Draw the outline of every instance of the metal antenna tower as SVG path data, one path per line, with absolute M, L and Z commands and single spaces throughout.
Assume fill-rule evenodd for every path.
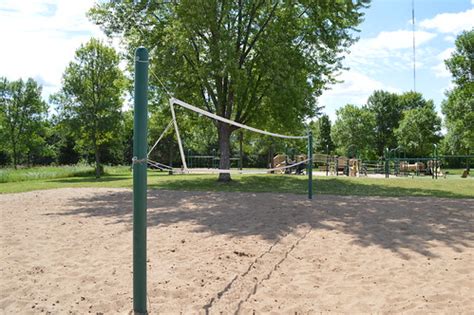
M 413 44 L 413 91 L 416 92 L 416 65 L 415 38 L 415 17 L 414 0 L 412 0 L 412 26 Z

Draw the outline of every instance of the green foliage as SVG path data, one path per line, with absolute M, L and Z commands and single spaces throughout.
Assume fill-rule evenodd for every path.
M 445 116 L 445 121 L 448 131 L 445 142 L 445 150 L 451 154 L 466 154 L 473 151 L 468 151 L 474 147 L 474 98 L 473 94 L 461 88 L 455 88 L 454 90 L 448 93 L 448 99 L 442 103 L 442 111 Z
M 398 143 L 404 150 L 408 156 L 422 157 L 430 156 L 433 151 L 433 144 L 437 144 L 440 140 L 441 120 L 437 115 L 432 102 L 430 100 L 426 106 L 407 110 L 403 112 L 403 117 L 398 127 L 395 131 Z
M 122 147 L 121 145 L 122 150 L 123 160 L 125 164 L 129 164 L 133 157 L 133 133 L 134 117 L 134 113 L 131 109 L 127 111 L 123 112 L 122 129 L 123 130 L 122 137 Z M 150 133 L 150 127 L 149 129 L 149 135 Z M 151 146 L 148 147 L 151 148 Z
M 381 91 L 374 91 L 367 101 L 367 106 L 370 111 L 374 113 L 375 117 L 375 140 L 376 152 L 378 156 L 382 156 L 385 148 L 392 148 L 396 147 L 396 139 L 393 131 L 397 128 L 402 115 L 403 105 L 402 107 L 397 94 L 379 90 Z M 403 98 L 404 96 L 399 97 Z
M 315 97 L 320 95 L 326 84 L 335 81 L 334 74 L 341 66 L 342 55 L 355 40 L 354 29 L 362 20 L 363 15 L 360 11 L 368 5 L 368 0 L 344 1 L 300 1 L 296 2 L 268 1 L 198 1 L 186 0 L 173 2 L 145 1 L 103 1 L 90 10 L 90 17 L 108 33 L 121 35 L 131 51 L 139 44 L 151 48 L 151 69 L 177 97 L 197 105 L 209 111 L 242 123 L 259 125 L 277 131 L 293 132 L 300 131 L 305 118 L 314 117 L 318 110 Z M 230 138 L 235 128 L 217 122 L 221 161 L 220 168 L 229 168 Z M 151 82 L 157 87 L 160 83 L 151 75 Z
M 473 84 L 474 64 L 474 28 L 470 30 L 462 32 L 457 38 L 455 42 L 456 49 L 452 55 L 445 62 L 453 77 L 453 81 L 458 87 L 467 88 L 472 88 Z
M 448 131 L 443 145 L 445 152 L 453 154 L 465 154 L 474 148 L 474 59 L 474 30 L 461 33 L 456 40 L 456 49 L 450 58 L 445 61 L 448 68 L 451 72 L 453 77 L 454 89 L 447 93 L 447 99 L 442 104 L 442 111 L 445 116 L 445 121 Z
M 63 87 L 61 93 L 54 96 L 52 100 L 59 104 L 60 119 L 68 131 L 76 140 L 76 147 L 85 154 L 92 153 L 96 164 L 96 174 L 100 177 L 101 163 L 101 156 L 106 154 L 117 155 L 116 151 L 120 145 L 121 126 L 122 114 L 121 116 L 122 98 L 125 85 L 124 77 L 119 67 L 120 60 L 114 49 L 106 46 L 96 39 L 91 39 L 87 44 L 83 45 L 76 51 L 75 60 L 68 65 L 63 76 Z
M 310 123 L 310 127 L 313 131 L 313 134 L 315 142 L 315 148 L 316 152 L 324 153 L 328 152 L 332 152 L 334 149 L 334 144 L 331 137 L 331 122 L 327 115 L 323 115 L 316 121 Z
M 375 137 L 374 131 L 376 124 L 374 113 L 364 106 L 365 107 L 360 108 L 354 105 L 348 104 L 336 111 L 337 118 L 332 130 L 332 138 L 336 146 L 336 151 L 339 155 L 343 155 L 347 156 L 350 153 L 354 154 L 361 158 L 372 160 L 376 158 L 374 149 Z
M 424 99 L 422 94 L 417 92 L 411 91 L 402 94 L 398 96 L 399 108 L 402 110 L 407 110 L 421 108 L 427 106 L 432 106 L 433 102 L 432 100 L 426 100 Z
M 69 166 L 65 165 L 60 167 L 48 166 L 37 167 L 20 169 L 0 169 L 0 183 L 22 182 L 43 179 L 65 178 L 69 177 L 80 176 L 91 176 L 94 174 L 93 170 L 90 166 L 82 165 L 73 165 Z
M 6 153 L 11 154 L 13 165 L 16 168 L 18 164 L 26 160 L 29 165 L 33 154 L 48 154 L 42 150 L 45 148 L 46 128 L 47 105 L 41 98 L 41 88 L 36 81 L 30 78 L 25 83 L 22 79 L 10 82 L 5 78 L 0 78 L 0 142 Z

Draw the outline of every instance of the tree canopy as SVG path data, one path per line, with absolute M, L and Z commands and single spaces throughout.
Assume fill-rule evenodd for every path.
M 454 88 L 447 92 L 447 98 L 442 104 L 442 111 L 445 116 L 445 121 L 448 131 L 445 143 L 445 150 L 451 153 L 456 153 L 464 154 L 469 153 L 470 149 L 474 148 L 474 30 L 463 32 L 455 41 L 456 50 L 445 62 L 453 77 Z
M 349 152 L 362 158 L 369 159 L 375 159 L 375 149 L 374 151 L 375 135 L 374 130 L 376 125 L 374 113 L 365 106 L 361 108 L 351 104 L 347 104 L 336 112 L 337 118 L 332 129 L 332 138 L 337 148 L 336 150 L 337 154 L 346 156 Z
M 332 152 L 334 149 L 334 144 L 331 137 L 331 122 L 328 115 L 323 114 L 317 121 L 311 123 L 310 126 L 313 130 L 313 134 L 315 139 L 315 148 L 317 152 L 323 152 L 321 153 Z
M 368 98 L 367 103 L 368 109 L 374 113 L 375 117 L 375 145 L 378 156 L 382 156 L 383 152 L 386 147 L 396 147 L 396 139 L 394 133 L 395 128 L 397 128 L 402 114 L 402 107 L 399 101 L 399 96 L 396 94 L 380 90 L 378 91 L 374 91 L 372 95 Z
M 91 19 L 103 28 L 107 34 L 121 36 L 131 52 L 139 44 L 151 49 L 151 70 L 178 98 L 182 98 L 218 115 L 246 124 L 270 122 L 274 131 L 301 132 L 302 122 L 306 118 L 315 116 L 318 110 L 316 99 L 327 84 L 335 81 L 335 72 L 342 67 L 341 61 L 346 50 L 356 40 L 354 29 L 362 20 L 362 9 L 368 6 L 368 0 L 345 1 L 266 1 L 262 0 L 206 1 L 153 2 L 128 0 L 99 3 L 90 12 Z M 229 168 L 230 135 L 236 128 L 216 122 L 221 158 L 220 168 Z M 158 86 L 157 77 L 151 76 L 151 83 Z M 221 179 L 229 180 L 228 174 L 221 174 Z
M 399 126 L 395 131 L 395 133 L 398 143 L 409 156 L 418 156 L 416 157 L 430 156 L 434 149 L 433 145 L 438 144 L 440 139 L 441 121 L 436 112 L 432 101 L 429 101 L 426 106 L 407 110 L 403 112 L 403 117 L 399 124 Z
M 14 167 L 16 168 L 21 161 L 22 157 L 27 157 L 27 163 L 30 164 L 30 153 L 34 151 L 40 151 L 45 149 L 44 129 L 48 108 L 47 104 L 41 98 L 41 88 L 36 81 L 30 78 L 26 82 L 21 79 L 14 81 L 9 81 L 5 78 L 0 78 L 0 127 L 1 131 L 0 140 L 7 152 L 11 154 Z
M 106 147 L 113 149 L 120 144 L 119 136 L 121 128 L 122 95 L 124 91 L 124 75 L 118 66 L 120 61 L 119 57 L 113 48 L 108 47 L 96 39 L 92 39 L 76 51 L 75 58 L 66 69 L 63 76 L 63 87 L 61 92 L 52 98 L 60 105 L 59 112 L 68 127 L 68 131 L 74 136 L 81 151 L 91 153 L 95 156 L 96 170 L 96 176 L 99 177 L 101 173 L 101 157 L 105 152 Z

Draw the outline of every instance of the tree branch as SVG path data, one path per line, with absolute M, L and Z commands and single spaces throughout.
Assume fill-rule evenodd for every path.
M 242 52 L 245 52 L 248 43 L 248 39 L 250 35 L 251 31 L 251 27 L 257 10 L 264 2 L 265 1 L 261 1 L 257 2 L 254 2 L 254 4 L 252 7 L 247 25 L 247 26 L 243 42 L 242 43 Z M 239 59 L 239 66 L 243 65 L 242 53 Z
M 218 106 L 218 100 L 214 92 L 207 81 L 208 80 L 206 80 L 200 76 L 199 72 L 196 67 L 196 66 L 188 56 L 184 53 L 183 52 L 183 56 L 188 63 L 194 71 L 197 76 L 203 85 L 205 86 L 209 96 L 211 97 L 212 101 L 214 104 L 216 110 L 217 112 Z
M 245 49 L 241 57 L 241 63 L 242 65 L 245 60 L 245 59 L 253 48 L 255 44 L 263 32 L 265 31 L 268 24 L 273 17 L 275 13 L 276 9 L 278 5 L 278 0 L 273 6 L 271 11 L 269 15 L 254 37 L 251 42 L 248 46 L 245 52 Z

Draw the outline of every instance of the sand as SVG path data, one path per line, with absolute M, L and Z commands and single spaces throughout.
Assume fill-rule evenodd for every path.
M 348 313 L 433 313 L 472 313 L 474 309 L 474 200 L 322 196 L 316 195 L 313 201 L 306 200 L 304 195 L 258 193 L 215 193 L 153 190 L 149 192 L 148 267 L 149 313 L 272 314 L 307 314 L 325 312 Z M 63 189 L 0 195 L 1 230 L 0 235 L 0 310 L 6 314 L 70 313 L 127 314 L 132 308 L 131 191 L 126 189 L 68 189 Z

